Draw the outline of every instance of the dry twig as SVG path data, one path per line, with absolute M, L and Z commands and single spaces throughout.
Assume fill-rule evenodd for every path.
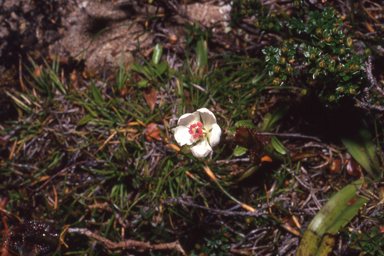
M 372 105 L 370 102 L 370 96 L 369 92 L 372 88 L 381 94 L 381 96 L 384 96 L 384 90 L 378 85 L 376 80 L 373 76 L 372 71 L 372 59 L 373 58 L 369 57 L 367 62 L 365 63 L 366 67 L 362 69 L 366 72 L 371 85 L 370 86 L 365 88 L 364 91 L 364 98 L 360 100 L 356 99 L 357 105 L 356 103 L 357 106 L 365 109 L 369 109 L 381 111 L 384 111 L 384 106 L 376 105 Z
M 98 241 L 103 244 L 105 248 L 110 249 L 134 249 L 138 248 L 144 250 L 175 250 L 179 252 L 183 255 L 187 255 L 183 249 L 178 241 L 170 243 L 160 244 L 151 244 L 148 242 L 144 242 L 132 240 L 124 240 L 120 242 L 116 243 L 94 233 L 87 229 L 83 228 L 71 228 L 67 230 L 70 233 L 77 233 L 85 235 L 94 239 Z

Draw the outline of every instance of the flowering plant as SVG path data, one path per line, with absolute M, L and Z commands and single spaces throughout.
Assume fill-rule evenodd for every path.
M 207 156 L 212 151 L 212 147 L 216 146 L 220 142 L 221 130 L 216 121 L 216 118 L 212 112 L 205 108 L 202 108 L 193 113 L 188 113 L 181 116 L 178 121 L 177 126 L 174 130 L 174 134 L 176 142 L 182 147 L 187 147 L 192 153 L 196 158 L 203 158 Z

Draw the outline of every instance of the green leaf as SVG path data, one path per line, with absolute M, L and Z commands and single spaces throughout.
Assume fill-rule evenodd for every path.
M 152 67 L 144 66 L 143 66 L 142 70 L 144 75 L 148 76 L 146 77 L 151 77 L 151 79 L 154 75 L 153 69 Z
M 156 68 L 157 71 L 159 75 L 162 75 L 168 68 L 168 64 L 167 62 L 163 62 L 159 64 L 158 64 Z
M 369 235 L 371 238 L 372 238 L 377 235 L 378 235 L 378 230 L 377 226 L 375 226 Z
M 343 79 L 345 81 L 349 80 L 351 77 L 349 76 L 344 76 Z
M 272 145 L 277 152 L 283 155 L 286 155 L 287 153 L 287 152 L 284 146 L 275 136 L 271 136 L 271 141 Z
M 240 146 L 238 145 L 237 145 L 234 151 L 234 154 L 236 157 L 244 155 L 247 151 L 249 149 Z
M 87 114 L 87 115 L 83 117 L 83 118 L 78 121 L 77 126 L 80 126 L 86 124 L 93 119 L 93 116 L 91 114 Z
M 141 80 L 138 84 L 138 86 L 139 88 L 146 87 L 148 86 L 149 80 L 145 78 Z
M 381 174 L 380 165 L 377 154 L 376 155 L 376 150 L 372 142 L 373 138 L 370 132 L 367 127 L 362 127 L 355 133 L 349 134 L 345 134 L 341 139 L 348 151 L 357 162 L 368 172 L 369 176 L 372 180 L 376 180 L 380 178 Z
M 103 97 L 102 97 L 101 93 L 97 87 L 96 87 L 94 83 L 91 83 L 91 89 L 92 95 L 96 102 L 101 103 L 105 102 L 104 101 Z
M 269 113 L 265 115 L 263 124 L 261 130 L 261 131 L 266 132 L 271 130 L 275 128 L 276 124 L 286 113 L 289 109 L 289 106 L 283 106 L 278 109 L 272 114 Z
M 136 63 L 132 63 L 134 64 L 131 64 L 130 69 L 140 74 L 142 74 L 149 78 L 152 77 L 153 77 L 153 73 L 152 70 L 150 70 L 147 66 L 143 66 Z
M 163 49 L 161 45 L 162 44 L 156 44 L 155 48 L 154 48 L 152 57 L 152 61 L 154 64 L 158 64 L 160 60 L 162 55 Z
M 236 128 L 232 126 L 230 127 L 229 128 L 227 132 L 228 136 L 230 136 L 236 134 Z
M 237 181 L 239 182 L 240 181 L 245 179 L 249 177 L 257 171 L 257 170 L 261 167 L 257 165 L 253 165 L 245 171 L 239 178 Z
M 236 128 L 243 127 L 254 128 L 256 127 L 251 121 L 247 120 L 241 120 L 237 122 L 236 121 L 235 126 Z
M 139 64 L 135 63 L 134 63 L 130 65 L 130 68 L 131 70 L 141 74 L 143 73 L 142 70 L 143 66 Z
M 186 144 L 184 145 L 180 148 L 179 154 L 180 153 L 185 155 L 190 153 L 191 151 L 191 146 Z
M 301 241 L 296 256 L 306 256 L 311 255 L 315 256 L 328 255 L 324 253 L 331 247 L 322 241 L 327 238 L 328 235 L 336 235 L 341 227 L 345 226 L 357 213 L 359 209 L 363 204 L 370 201 L 355 194 L 359 191 L 357 187 L 361 188 L 363 181 L 360 179 L 346 186 L 334 195 L 321 209 L 312 220 L 304 234 L 304 235 Z
M 59 154 L 57 154 L 55 158 L 52 162 L 52 163 L 49 164 L 47 168 L 48 169 L 57 165 L 57 164 L 60 160 L 61 159 L 61 155 Z
M 200 70 L 204 68 L 204 66 L 207 66 L 208 62 L 207 57 L 208 51 L 205 45 L 204 39 L 202 37 L 197 43 L 197 60 L 198 66 Z

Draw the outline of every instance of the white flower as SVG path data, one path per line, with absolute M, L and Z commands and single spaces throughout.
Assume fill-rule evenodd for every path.
M 203 158 L 207 156 L 212 151 L 212 147 L 216 146 L 219 143 L 221 134 L 221 129 L 216 122 L 216 118 L 212 112 L 205 108 L 202 108 L 193 113 L 188 113 L 181 116 L 178 121 L 178 125 L 174 130 L 174 135 L 177 142 L 181 147 L 185 145 L 190 145 L 195 144 L 191 148 L 192 154 L 197 158 Z

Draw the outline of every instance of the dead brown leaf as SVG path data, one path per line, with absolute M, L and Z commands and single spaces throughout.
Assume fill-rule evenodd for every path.
M 155 106 L 157 97 L 157 91 L 152 88 L 149 89 L 144 91 L 143 94 L 144 98 L 150 107 L 152 113 Z
M 157 124 L 153 123 L 150 123 L 147 127 L 147 129 L 144 134 L 145 136 L 145 140 L 149 142 L 151 142 L 153 140 L 159 140 L 161 135 L 158 129 Z
M 326 167 L 328 168 L 326 168 L 330 174 L 335 174 L 341 170 L 341 160 L 337 158 L 335 159 L 333 159 L 329 166 Z
M 39 66 L 34 70 L 33 75 L 37 78 L 38 78 L 42 75 L 41 74 L 43 67 L 41 64 L 40 66 Z
M 356 163 L 353 159 L 350 159 L 347 164 L 346 167 L 347 173 L 351 175 L 352 176 L 357 177 L 361 177 L 362 173 L 361 168 L 361 166 Z

